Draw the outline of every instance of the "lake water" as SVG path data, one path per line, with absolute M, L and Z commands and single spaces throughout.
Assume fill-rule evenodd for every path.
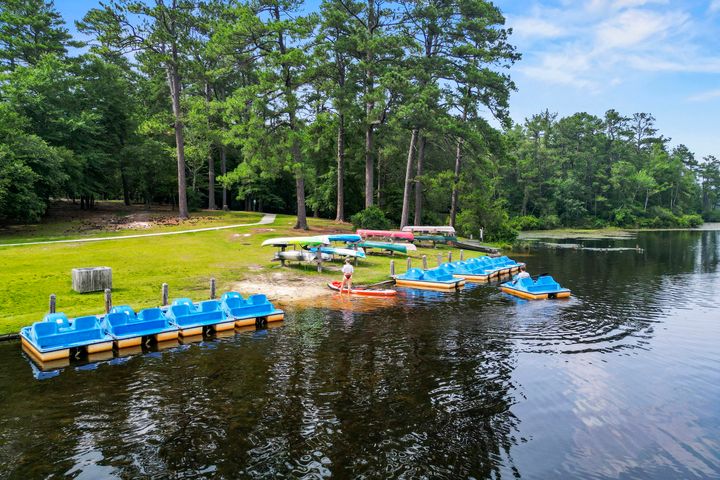
M 588 246 L 640 246 L 644 251 L 603 252 L 565 249 L 539 249 L 512 254 L 534 273 L 550 272 L 575 294 L 571 300 L 525 302 L 501 294 L 496 287 L 476 286 L 451 294 L 406 291 L 398 300 L 332 299 L 329 305 L 290 312 L 282 326 L 92 364 L 67 367 L 56 373 L 35 374 L 16 342 L 0 343 L 0 478 L 242 478 L 246 477 L 429 478 L 720 478 L 720 232 L 713 231 L 641 233 L 627 240 L 570 240 Z

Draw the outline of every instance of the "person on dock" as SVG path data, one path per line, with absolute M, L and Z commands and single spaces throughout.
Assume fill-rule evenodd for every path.
M 347 283 L 348 286 L 348 292 L 349 294 L 352 287 L 352 276 L 354 272 L 354 268 L 352 264 L 350 258 L 346 258 L 345 263 L 342 268 L 343 278 L 340 290 L 340 294 Z
M 518 281 L 523 278 L 530 278 L 530 275 L 526 270 L 525 266 L 520 266 L 519 271 L 519 273 L 515 276 L 513 280 L 513 284 L 517 284 Z

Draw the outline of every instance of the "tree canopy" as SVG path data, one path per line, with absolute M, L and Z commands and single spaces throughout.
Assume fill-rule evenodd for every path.
M 69 198 L 81 208 L 92 208 L 96 199 L 121 199 L 127 203 L 172 203 L 182 218 L 197 208 L 242 208 L 298 214 L 297 229 L 307 228 L 307 215 L 346 220 L 360 211 L 362 222 L 375 221 L 388 225 L 449 223 L 468 236 L 483 227 L 491 239 L 510 238 L 520 229 L 566 226 L 694 226 L 703 220 L 720 220 L 720 161 L 712 156 L 697 160 L 689 148 L 662 135 L 651 112 L 630 113 L 610 108 L 602 117 L 583 112 L 560 118 L 550 107 L 515 125 L 509 117 L 512 66 L 521 59 L 501 11 L 488 0 L 324 0 L 314 11 L 299 0 L 113 0 L 89 10 L 78 26 L 87 43 L 73 39 L 53 3 L 45 0 L 0 0 L 0 223 L 38 221 L 52 199 Z

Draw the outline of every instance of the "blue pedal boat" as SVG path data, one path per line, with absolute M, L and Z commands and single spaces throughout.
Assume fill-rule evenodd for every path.
M 461 278 L 472 283 L 486 283 L 495 275 L 497 275 L 497 270 L 489 267 L 483 266 L 474 262 L 466 261 L 460 261 L 456 262 L 446 262 L 439 267 L 446 270 L 456 278 Z
M 23 347 L 38 360 L 43 362 L 68 358 L 73 354 L 83 351 L 90 354 L 112 350 L 113 340 L 103 329 L 98 318 L 94 316 L 87 316 L 79 317 L 69 320 L 64 313 L 52 313 L 45 316 L 43 320 L 21 330 L 20 335 Z
M 446 270 L 440 268 L 425 270 L 414 268 L 403 274 L 395 276 L 396 286 L 425 289 L 442 290 L 454 290 L 462 287 L 465 283 L 464 279 L 455 278 L 451 273 Z
M 509 273 L 513 273 L 518 271 L 521 266 L 525 266 L 525 263 L 515 261 L 506 256 L 502 256 L 494 259 L 497 265 L 501 266 L 504 268 L 509 267 L 510 269 Z
M 239 327 L 255 325 L 259 319 L 268 322 L 279 321 L 284 319 L 284 311 L 276 308 L 267 298 L 264 294 L 256 294 L 244 299 L 240 293 L 236 292 L 228 292 L 222 295 L 221 300 L 222 308 L 227 317 L 235 320 L 235 326 Z
M 221 306 L 220 302 L 216 300 L 211 300 L 200 302 L 196 305 L 190 298 L 182 298 L 174 300 L 165 313 L 170 322 L 178 327 L 180 336 L 190 336 L 201 335 L 204 330 L 211 330 L 220 331 L 234 328 L 234 320 L 227 317 Z
M 141 345 L 145 341 L 153 339 L 159 343 L 165 341 L 178 339 L 178 327 L 170 323 L 160 308 L 150 308 L 142 310 L 136 314 L 129 305 L 113 307 L 109 313 L 102 318 L 102 326 L 109 335 L 114 339 L 116 347 L 119 349 Z
M 524 278 L 520 279 L 516 282 L 511 281 L 501 284 L 500 287 L 503 292 L 522 298 L 530 300 L 553 299 L 570 297 L 571 293 L 569 289 L 561 287 L 552 276 L 540 276 L 536 281 L 531 278 Z
M 501 273 L 506 273 L 507 270 L 504 271 L 495 259 L 487 256 L 477 257 L 471 258 L 466 261 L 471 269 L 480 270 L 487 274 L 489 279 L 499 276 Z

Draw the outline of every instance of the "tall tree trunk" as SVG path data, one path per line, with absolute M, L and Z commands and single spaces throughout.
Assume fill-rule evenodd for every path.
M 373 205 L 374 170 L 374 163 L 372 154 L 373 144 L 373 126 L 368 124 L 366 128 L 365 145 L 365 209 Z
M 120 161 L 120 171 L 121 181 L 123 192 L 123 198 L 125 206 L 130 206 L 131 204 L 129 189 L 129 184 L 125 167 L 123 158 Z
M 337 180 L 336 217 L 335 222 L 342 222 L 344 219 L 344 193 L 345 147 L 345 142 L 344 138 L 345 134 L 344 120 L 344 116 L 341 112 L 338 116 L 337 156 Z
M 305 198 L 305 186 L 302 171 L 298 170 L 295 175 L 296 179 L 297 216 L 297 220 L 294 228 L 299 229 L 308 230 L 308 227 L 306 215 Z
M 450 201 L 450 226 L 455 228 L 455 222 L 457 219 L 460 182 L 460 168 L 462 164 L 462 152 L 463 138 L 458 136 L 456 147 L 455 145 L 455 174 L 453 178 L 453 189 Z M 467 120 L 467 108 L 466 105 L 463 109 L 463 114 L 462 119 L 463 125 Z
M 220 148 L 221 166 L 221 173 L 224 177 L 227 172 L 226 153 L 225 146 L 221 144 Z M 228 195 L 227 188 L 223 182 L 222 197 L 222 209 L 225 211 L 229 210 L 228 202 L 227 199 Z
M 208 196 L 208 210 L 216 210 L 217 206 L 215 200 L 215 167 L 213 154 L 212 148 L 208 156 Z
M 455 227 L 458 210 L 460 171 L 461 171 L 462 153 L 463 139 L 459 136 L 456 143 L 456 150 L 454 172 L 453 185 L 451 197 L 450 226 Z
M 413 161 L 414 152 L 418 134 L 418 129 L 412 129 L 410 144 L 408 151 L 404 189 L 403 202 L 401 218 L 401 228 L 408 225 L 410 202 L 411 181 Z
M 424 135 L 419 134 L 418 145 L 418 152 L 416 177 L 415 186 L 415 202 L 414 225 L 422 225 L 422 220 L 423 188 L 421 177 L 423 173 L 424 152 L 425 150 L 426 139 Z
M 181 116 L 180 95 L 181 84 L 177 68 L 177 47 L 173 45 L 172 50 L 173 58 L 173 62 L 167 66 L 167 74 L 170 87 L 172 104 L 174 119 L 174 126 L 176 143 L 177 161 L 178 197 L 178 218 L 185 219 L 189 217 L 187 202 L 186 171 L 183 125 Z
M 208 155 L 208 210 L 216 210 L 217 208 L 215 200 L 215 168 L 213 152 L 213 144 L 211 144 Z M 211 89 L 210 84 L 206 80 L 205 87 L 206 101 L 208 129 L 209 131 L 211 128 L 210 113 Z
M 373 92 L 374 88 L 374 74 L 372 70 L 373 54 L 373 48 L 369 42 L 367 48 L 365 58 L 366 62 L 365 73 L 366 122 L 365 141 L 365 209 L 373 205 L 374 172 L 373 149 L 374 119 L 371 118 L 374 108 Z M 367 25 L 369 37 L 372 37 L 376 26 L 375 13 L 375 0 L 368 0 L 368 14 Z

